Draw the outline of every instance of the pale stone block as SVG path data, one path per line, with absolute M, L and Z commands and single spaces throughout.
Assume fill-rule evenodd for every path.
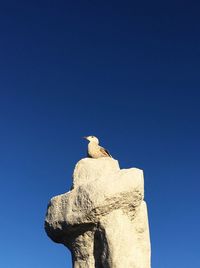
M 97 159 L 85 158 L 78 162 L 74 170 L 72 190 L 67 193 L 52 198 L 48 207 L 45 223 L 45 228 L 48 235 L 53 241 L 64 244 L 71 250 L 72 254 L 73 267 L 78 268 L 150 268 L 150 243 L 147 210 L 146 204 L 143 200 L 144 196 L 144 183 L 142 170 L 134 168 L 120 170 L 118 162 L 111 158 L 106 157 Z

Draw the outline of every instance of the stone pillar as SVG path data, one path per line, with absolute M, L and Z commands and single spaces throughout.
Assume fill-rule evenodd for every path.
M 142 170 L 134 168 L 126 169 L 120 169 L 117 161 L 111 158 L 106 157 L 97 159 L 85 158 L 78 162 L 74 170 L 72 190 L 64 194 L 52 198 L 49 204 L 45 221 L 45 229 L 48 235 L 54 242 L 61 243 L 70 249 L 74 268 L 150 268 L 150 244 L 147 209 L 144 200 L 144 183 Z

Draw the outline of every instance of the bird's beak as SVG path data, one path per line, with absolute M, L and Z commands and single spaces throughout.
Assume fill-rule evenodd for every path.
M 82 137 L 87 140 L 87 136 Z

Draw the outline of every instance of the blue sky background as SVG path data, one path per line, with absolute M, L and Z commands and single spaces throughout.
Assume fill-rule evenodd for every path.
M 45 233 L 43 227 L 47 204 L 51 197 L 68 191 L 71 185 L 71 177 L 75 163 L 86 155 L 86 143 L 80 137 L 91 134 L 99 136 L 101 142 L 120 163 L 121 168 L 137 167 L 144 170 L 145 178 L 145 198 L 148 204 L 152 249 L 152 268 L 200 268 L 199 250 L 200 232 L 199 194 L 200 110 L 200 27 L 199 4 L 192 1 L 141 1 L 137 3 L 133 1 L 53 1 L 9 1 L 5 4 L 1 3 L 0 14 L 0 128 L 0 173 L 1 183 L 0 206 L 1 213 L 0 244 L 0 268 L 46 268 L 71 267 L 71 255 L 64 246 L 53 243 Z

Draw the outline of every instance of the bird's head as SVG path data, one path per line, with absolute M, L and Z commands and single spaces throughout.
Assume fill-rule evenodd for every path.
M 97 137 L 93 136 L 88 136 L 84 137 L 85 139 L 91 142 L 93 142 L 97 144 L 99 144 L 99 141 Z

